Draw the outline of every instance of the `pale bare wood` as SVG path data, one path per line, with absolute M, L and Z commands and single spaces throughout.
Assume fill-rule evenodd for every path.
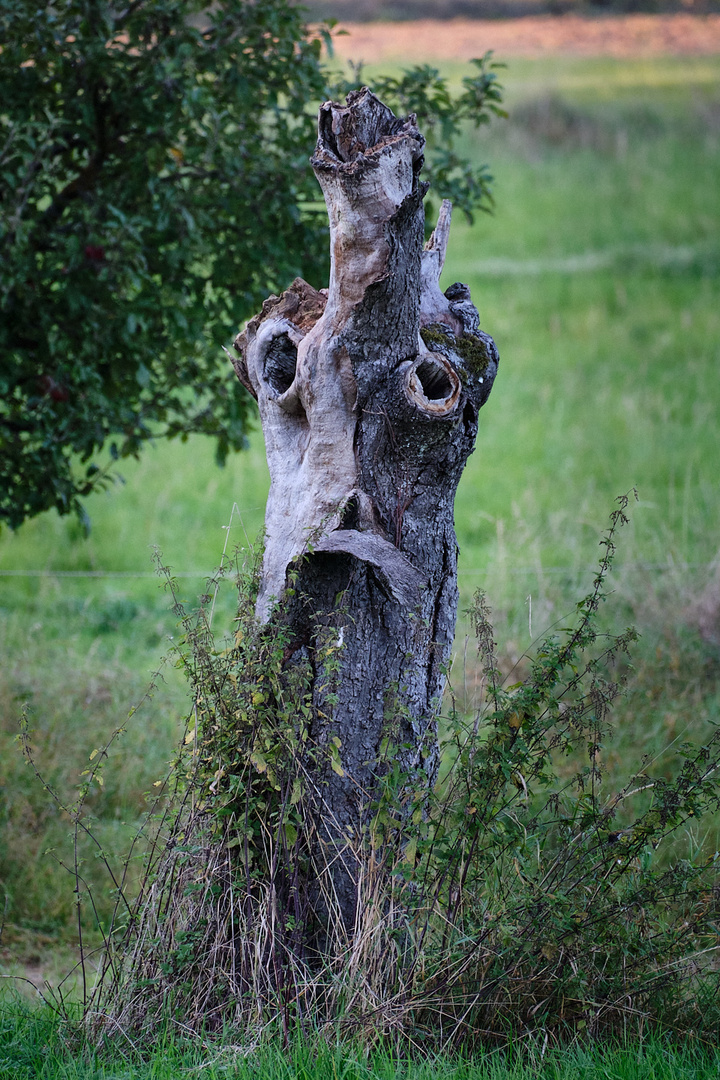
M 366 88 L 349 96 L 345 105 L 326 102 L 319 111 L 318 140 L 312 164 L 328 205 L 331 267 L 328 289 L 317 291 L 298 278 L 281 297 L 271 297 L 235 341 L 237 374 L 258 400 L 271 479 L 266 516 L 266 546 L 257 613 L 261 621 L 274 617 L 274 601 L 284 596 L 289 570 L 295 571 L 298 584 L 281 611 L 296 635 L 288 663 L 308 660 L 316 665 L 312 738 L 320 745 L 339 737 L 343 776 L 328 767 L 317 780 L 324 842 L 336 851 L 332 882 L 349 929 L 353 925 L 358 852 L 383 765 L 380 746 L 391 728 L 398 743 L 397 760 L 419 784 L 432 785 L 437 767 L 436 722 L 455 625 L 457 594 L 453 505 L 456 486 L 476 438 L 478 414 L 492 387 L 498 363 L 494 342 L 478 329 L 478 315 L 466 286 L 439 287 L 450 231 L 451 205 L 444 201 L 433 236 L 424 247 L 423 141 L 414 116 L 399 119 Z M 338 629 L 340 675 L 331 692 L 316 647 L 323 627 Z

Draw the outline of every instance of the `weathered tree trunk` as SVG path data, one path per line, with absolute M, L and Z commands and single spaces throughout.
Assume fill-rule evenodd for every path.
M 237 375 L 259 403 L 271 480 L 266 517 L 266 550 L 257 613 L 262 621 L 272 617 L 274 599 L 287 598 L 283 617 L 291 621 L 294 637 L 289 663 L 303 656 L 315 664 L 313 739 L 321 745 L 338 739 L 342 769 L 327 767 L 318 778 L 320 835 L 332 856 L 332 882 L 347 929 L 355 919 L 357 854 L 382 769 L 380 744 L 389 735 L 402 769 L 424 785 L 433 785 L 438 763 L 436 723 L 455 626 L 457 548 L 452 516 L 456 487 L 477 435 L 478 413 L 492 387 L 499 359 L 492 339 L 480 331 L 467 286 L 456 284 L 442 293 L 439 286 L 450 224 L 450 204 L 444 202 L 435 232 L 423 250 L 425 185 L 419 181 L 424 141 L 413 116 L 400 120 L 366 88 L 349 96 L 346 105 L 324 103 L 319 113 L 319 137 L 312 165 L 324 193 L 330 221 L 331 267 L 329 289 L 317 291 L 298 278 L 281 297 L 270 297 L 235 342 Z M 320 662 L 319 641 L 332 633 L 339 669 L 334 677 Z M 289 571 L 293 571 L 294 594 L 286 596 Z

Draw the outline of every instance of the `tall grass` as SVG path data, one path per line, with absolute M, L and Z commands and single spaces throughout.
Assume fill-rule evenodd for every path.
M 607 766 L 605 754 L 635 632 L 604 635 L 597 627 L 619 530 L 627 521 L 627 495 L 613 512 L 593 586 L 568 624 L 539 643 L 525 677 L 505 687 L 484 599 L 477 597 L 473 617 L 486 693 L 469 717 L 452 706 L 442 722 L 443 778 L 431 791 L 402 769 L 398 733 L 403 703 L 388 694 L 385 733 L 376 770 L 380 794 L 361 800 L 351 835 L 329 846 L 318 825 L 330 815 L 320 779 L 324 767 L 341 768 L 342 751 L 313 740 L 314 708 L 308 669 L 286 665 L 291 630 L 284 625 L 282 601 L 268 626 L 258 627 L 253 615 L 257 573 L 241 572 L 236 638 L 218 650 L 205 606 L 195 618 L 177 608 L 187 634 L 179 652 L 190 679 L 194 704 L 171 778 L 171 796 L 153 830 L 150 859 L 138 898 L 121 896 L 127 915 L 113 921 L 99 982 L 83 1001 L 92 1030 L 142 1039 L 170 1015 L 197 1033 L 231 1027 L 244 1045 L 274 1034 L 289 1044 L 293 1032 L 423 1047 L 428 1053 L 517 1038 L 541 1030 L 556 1043 L 572 1034 L 637 1035 L 658 1024 L 686 1037 L 710 1039 L 717 1024 L 717 851 L 681 834 L 689 823 L 706 824 L 720 804 L 720 732 L 718 725 L 702 746 L 687 740 L 668 775 L 656 761 L 630 755 L 616 777 Z M 340 915 L 333 889 L 333 864 L 347 855 L 357 869 L 356 918 L 351 928 Z M 326 671 L 338 643 L 314 644 L 314 664 Z M 100 779 L 101 756 L 90 770 L 89 785 Z M 90 899 L 79 874 L 78 895 Z

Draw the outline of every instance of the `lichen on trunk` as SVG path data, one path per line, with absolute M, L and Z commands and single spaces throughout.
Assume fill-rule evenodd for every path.
M 454 495 L 466 461 L 474 447 L 479 413 L 491 390 L 499 362 L 494 342 L 480 328 L 466 285 L 438 286 L 449 235 L 451 206 L 444 201 L 433 236 L 424 247 L 423 141 L 414 116 L 399 119 L 366 88 L 350 95 L 345 105 L 329 102 L 320 109 L 318 142 L 311 162 L 326 199 L 330 226 L 331 273 L 328 289 L 317 291 L 298 278 L 282 296 L 269 298 L 235 341 L 237 376 L 258 400 L 271 479 L 266 516 L 266 547 L 256 616 L 262 621 L 283 617 L 293 632 L 287 663 L 314 664 L 311 736 L 317 746 L 339 746 L 340 765 L 331 754 L 317 779 L 316 834 L 329 853 L 325 863 L 347 932 L 354 927 L 361 854 L 389 752 L 410 783 L 421 789 L 433 785 L 438 765 L 436 726 L 455 627 L 457 603 L 457 548 L 453 519 Z M 321 658 L 333 654 L 332 672 Z

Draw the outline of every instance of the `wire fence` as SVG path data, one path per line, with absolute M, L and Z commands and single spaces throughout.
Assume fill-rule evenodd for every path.
M 13 569 L 0 569 L 0 577 L 27 578 L 121 579 L 149 579 L 158 578 L 158 573 L 154 571 L 97 570 Z M 597 572 L 597 565 L 587 566 L 500 566 L 495 564 L 484 567 L 459 568 L 458 575 L 487 574 L 500 572 L 515 575 L 547 574 L 568 575 Z M 651 571 L 655 572 L 684 570 L 711 569 L 717 565 L 717 561 L 703 562 L 669 562 L 655 563 L 638 561 L 615 564 L 614 570 Z M 180 579 L 213 580 L 223 571 L 216 568 L 212 571 L 203 570 L 171 571 L 171 577 Z

